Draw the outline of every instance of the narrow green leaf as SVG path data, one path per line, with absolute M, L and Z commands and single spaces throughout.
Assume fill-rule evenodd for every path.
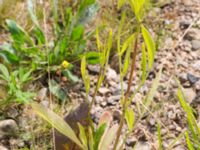
M 120 8 L 125 4 L 126 0 L 118 0 L 118 9 L 122 9 Z
M 142 80 L 143 82 L 146 78 L 147 74 L 147 66 L 146 53 L 145 45 L 143 42 L 142 47 L 142 56 L 141 61 L 142 75 Z
M 195 150 L 195 148 L 193 146 L 192 141 L 191 143 L 190 138 L 188 132 L 185 132 L 186 141 L 188 149 L 191 150 Z
M 97 27 L 96 32 L 96 41 L 98 50 L 100 51 L 101 49 L 102 44 L 99 37 L 99 29 Z
M 72 32 L 72 37 L 71 37 L 73 41 L 77 41 L 81 39 L 83 35 L 84 31 L 84 27 L 82 25 L 78 25 L 80 26 L 75 27 Z
M 81 140 L 82 144 L 86 147 L 87 147 L 87 142 L 88 144 L 86 133 L 84 127 L 79 123 L 78 122 L 79 132 L 79 137 Z
M 93 131 L 91 127 L 89 127 L 88 132 L 89 139 L 88 144 L 89 142 L 89 150 L 95 150 L 94 147 L 94 145 L 95 141 L 94 143 Z
M 124 61 L 124 65 L 122 71 L 123 78 L 126 74 L 127 74 L 130 62 L 130 60 L 131 48 L 128 48 L 127 52 L 126 50 L 126 53 Z
M 81 62 L 81 71 L 82 79 L 83 79 L 86 91 L 86 95 L 88 95 L 90 87 L 90 78 L 86 69 L 86 56 L 83 56 Z
M 181 85 L 179 83 L 179 88 L 177 94 L 179 101 L 183 109 L 186 113 L 187 115 L 187 119 L 188 125 L 192 135 L 193 139 L 196 141 L 200 141 L 200 129 L 195 118 L 193 114 L 193 112 L 189 104 L 186 102 L 184 94 L 181 89 Z M 199 142 L 197 143 L 200 144 Z
M 157 89 L 158 88 L 161 77 L 162 69 L 162 67 L 159 71 L 159 73 L 157 73 L 156 77 L 153 82 L 151 88 L 146 97 L 144 103 L 144 104 L 147 109 L 150 105 L 152 101 L 154 96 L 155 96 Z M 146 109 L 143 109 L 141 113 L 142 113 L 141 116 L 141 118 L 146 111 Z
M 144 37 L 145 44 L 147 48 L 148 53 L 148 57 L 149 71 L 152 67 L 154 62 L 154 56 L 156 51 L 155 46 L 155 44 L 148 30 L 142 25 L 141 27 L 142 31 L 143 39 Z
M 131 132 L 133 129 L 135 117 L 134 118 L 134 113 L 133 109 L 129 108 L 127 108 L 125 112 L 125 117 L 128 127 L 129 131 Z
M 3 79 L 7 81 L 8 83 L 10 80 L 10 75 L 8 69 L 6 68 L 7 67 L 2 64 L 0 64 L 0 71 L 2 74 Z
M 83 80 L 85 78 L 86 74 L 86 58 L 87 57 L 83 56 L 81 62 L 81 73 Z
M 126 50 L 130 45 L 131 44 L 132 44 L 133 39 L 134 41 L 135 35 L 136 34 L 132 34 L 131 36 L 126 39 L 122 46 L 122 48 L 120 52 L 121 57 L 122 56 Z
M 161 133 L 161 128 L 160 123 L 157 123 L 157 130 L 158 138 L 159 146 L 159 150 L 163 150 L 163 145 Z
M 92 52 L 87 52 L 85 56 L 86 56 L 86 61 L 87 59 L 88 64 L 99 64 L 100 62 L 101 53 L 100 52 L 90 51 Z

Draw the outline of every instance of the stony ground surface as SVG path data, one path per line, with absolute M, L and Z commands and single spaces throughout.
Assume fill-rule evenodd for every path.
M 154 68 L 151 72 L 146 82 L 132 100 L 131 105 L 137 113 L 139 111 L 135 104 L 141 104 L 145 98 L 161 66 L 163 66 L 162 73 L 158 89 L 152 101 L 151 105 L 146 112 L 145 116 L 135 125 L 134 132 L 131 134 L 126 142 L 126 149 L 129 149 L 136 144 L 136 150 L 156 150 L 158 146 L 157 133 L 157 122 L 161 123 L 161 134 L 163 139 L 164 149 L 183 150 L 187 150 L 183 137 L 177 141 L 173 147 L 168 147 L 186 128 L 186 118 L 177 98 L 177 84 L 175 78 L 179 79 L 181 84 L 184 88 L 185 94 L 188 102 L 192 105 L 198 108 L 200 104 L 200 0 L 172 0 L 159 8 L 155 8 L 154 14 L 149 14 L 152 18 L 152 27 L 159 22 L 160 27 L 164 32 L 164 40 L 157 53 Z M 29 145 L 34 145 L 33 149 L 51 149 L 51 144 L 49 144 L 51 134 L 44 129 L 49 128 L 45 123 L 37 118 L 28 107 L 14 106 L 12 108 L 8 108 L 1 112 L 2 115 L 0 123 L 0 150 L 5 150 L 9 149 L 14 150 L 22 148 Z M 116 70 L 116 66 L 111 64 L 107 71 L 105 80 L 96 97 L 96 102 L 93 108 L 92 113 L 94 117 L 94 121 L 97 123 L 103 112 L 108 111 L 113 115 L 113 123 L 118 123 L 121 112 L 120 109 L 120 86 L 119 75 Z M 68 90 L 71 101 L 77 104 L 82 101 L 85 96 L 84 88 L 82 81 Z M 91 76 L 91 85 L 95 85 L 99 71 L 98 66 L 89 66 L 88 69 Z M 48 107 L 48 98 L 46 95 L 47 89 L 44 87 L 39 90 L 38 94 L 43 105 Z M 136 89 L 139 82 L 139 73 L 134 76 L 131 89 L 132 93 Z M 126 77 L 123 86 L 125 92 L 127 87 L 127 79 Z M 91 88 L 89 99 L 92 100 L 93 88 Z M 139 63 L 137 64 L 137 70 L 141 69 Z M 63 106 L 63 113 L 67 111 Z M 56 103 L 54 108 L 58 107 Z M 116 60 L 112 59 L 111 62 Z M 37 127 L 41 124 L 40 128 Z

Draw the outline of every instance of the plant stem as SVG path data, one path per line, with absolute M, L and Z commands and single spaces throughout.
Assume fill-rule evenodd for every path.
M 134 43 L 134 47 L 132 55 L 132 62 L 130 74 L 128 82 L 128 86 L 127 90 L 125 94 L 125 98 L 123 99 L 122 114 L 120 120 L 119 129 L 118 127 L 117 135 L 114 145 L 113 150 L 116 150 L 118 142 L 119 142 L 119 140 L 122 128 L 124 123 L 125 115 L 126 106 L 130 92 L 132 80 L 133 80 L 133 76 L 135 68 L 136 59 L 137 53 L 138 37 L 138 34 L 136 34 L 136 38 Z

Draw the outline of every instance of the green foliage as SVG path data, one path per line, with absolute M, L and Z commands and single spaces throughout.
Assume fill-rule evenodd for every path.
M 194 149 L 199 149 L 200 147 L 200 129 L 198 123 L 197 125 L 197 121 L 194 116 L 193 111 L 189 104 L 186 102 L 184 94 L 182 91 L 182 88 L 179 84 L 179 88 L 177 94 L 179 101 L 182 107 L 186 114 L 187 118 L 188 125 L 190 134 L 191 134 L 191 136 L 187 135 L 187 132 L 186 135 L 185 134 L 186 138 L 187 145 L 189 149 L 192 149 L 192 145 L 191 147 L 192 144 Z
M 86 149 L 85 147 L 78 138 L 75 133 L 69 125 L 59 116 L 52 111 L 36 103 L 31 103 L 31 105 L 35 112 L 40 116 L 47 121 L 55 128 L 60 132 L 66 136 L 74 142 L 81 148 L 85 150 Z
M 129 109 L 131 108 L 127 109 L 126 108 L 125 117 L 128 127 L 129 131 L 131 132 L 133 130 L 134 124 L 134 119 L 135 121 L 134 115 L 135 117 L 133 109 Z
M 33 22 L 35 26 L 31 32 L 27 32 L 13 20 L 6 20 L 8 30 L 11 34 L 12 39 L 11 44 L 8 48 L 4 49 L 5 46 L 1 46 L 2 51 L 1 51 L 0 55 L 3 55 L 3 59 L 4 58 L 11 63 L 16 63 L 29 61 L 29 64 L 33 64 L 38 69 L 44 68 L 48 63 L 51 65 L 59 65 L 64 60 L 73 61 L 81 58 L 82 54 L 83 54 L 86 47 L 86 42 L 88 38 L 85 34 L 85 29 L 84 25 L 98 11 L 98 7 L 93 8 L 93 7 L 97 5 L 95 1 L 88 1 L 86 0 L 81 3 L 76 13 L 74 13 L 71 8 L 67 8 L 65 12 L 60 12 L 58 9 L 58 5 L 56 1 L 57 0 L 53 0 L 52 4 L 54 17 L 54 25 L 55 29 L 54 32 L 56 35 L 54 39 L 50 41 L 47 41 L 47 37 L 45 31 L 41 28 L 38 20 L 35 14 L 34 9 L 34 5 L 32 0 L 27 0 L 28 11 Z M 61 18 L 62 20 L 61 25 L 59 19 L 60 14 L 65 15 Z M 87 14 L 83 19 L 82 15 L 86 13 Z M 85 20 L 80 22 L 80 18 Z M 92 11 L 93 12 L 89 11 L 92 7 Z M 48 61 L 46 58 L 48 55 Z M 48 44 L 51 43 L 51 45 Z
M 8 94 L 5 100 L 9 102 L 25 103 L 29 102 L 33 98 L 34 94 L 30 92 L 25 91 L 24 88 L 26 84 L 30 79 L 31 81 L 31 75 L 32 71 L 28 71 L 22 68 L 21 68 L 10 73 L 9 72 L 7 68 L 7 67 L 2 64 L 0 64 L 0 79 L 4 79 L 2 80 L 6 81 L 6 85 L 5 86 L 8 92 Z
M 147 48 L 148 54 L 149 70 L 152 68 L 154 60 L 155 50 L 156 52 L 155 48 L 155 44 L 150 34 L 146 28 L 142 25 L 141 27 L 142 33 L 145 43 L 145 44 Z
M 159 150 L 163 150 L 163 143 L 161 133 L 161 128 L 160 123 L 157 123 L 157 132 L 158 136 L 157 134 L 158 138 L 159 146 Z

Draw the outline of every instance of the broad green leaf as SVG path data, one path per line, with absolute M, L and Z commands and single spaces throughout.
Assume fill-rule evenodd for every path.
M 8 69 L 6 68 L 7 67 L 2 64 L 0 64 L 0 73 L 3 75 L 1 77 L 8 82 L 10 81 L 10 75 Z
M 83 35 L 84 31 L 84 27 L 82 25 L 78 25 L 80 26 L 75 27 L 72 32 L 72 37 L 71 37 L 73 41 L 77 41 L 81 39 Z
M 18 25 L 17 25 L 15 21 L 11 20 L 7 19 L 9 20 L 6 20 L 7 25 L 10 33 L 11 33 L 11 35 L 15 43 L 21 45 L 25 43 L 26 42 L 28 42 L 32 47 L 34 44 L 34 42 L 33 41 L 28 34 L 28 33 L 25 32 L 23 28 Z
M 64 76 L 65 76 L 71 81 L 75 83 L 79 81 L 79 79 L 75 74 L 71 74 L 73 73 L 69 70 L 67 69 L 63 71 L 62 72 Z
M 107 132 L 105 132 L 101 139 L 98 149 L 99 150 L 108 150 L 115 138 L 117 132 L 118 126 L 118 124 L 113 125 L 109 130 L 108 128 Z
M 87 62 L 89 63 L 87 64 L 99 64 L 100 62 L 101 53 L 100 52 L 90 51 L 92 52 L 88 52 L 85 54 Z
M 154 62 L 154 56 L 156 51 L 155 46 L 155 44 L 148 30 L 142 25 L 141 27 L 142 31 L 143 39 L 144 37 L 145 44 L 147 48 L 148 54 L 148 59 L 149 71 L 152 67 Z
M 131 132 L 133 129 L 135 117 L 134 118 L 134 113 L 133 109 L 129 108 L 127 108 L 125 112 L 125 117 L 128 127 L 129 131 Z
M 99 127 L 98 128 L 96 132 L 95 131 L 94 140 L 94 150 L 98 150 L 98 146 L 102 136 L 103 136 L 104 133 L 107 126 L 107 125 L 108 124 L 104 123 Z
M 46 38 L 45 40 L 45 36 L 42 30 L 38 27 L 37 26 L 34 30 L 34 31 L 33 35 L 34 33 L 36 40 L 37 38 L 38 44 L 42 44 L 40 45 L 45 44 Z
M 82 144 L 86 147 L 87 147 L 87 142 L 88 144 L 86 133 L 84 127 L 79 123 L 78 122 L 79 132 L 79 137 L 81 140 Z
M 142 75 L 142 80 L 143 82 L 146 78 L 147 74 L 147 66 L 146 53 L 145 45 L 143 42 L 142 47 L 142 56 L 141 61 Z
M 84 147 L 81 143 L 77 137 L 75 133 L 72 129 L 62 118 L 52 111 L 48 109 L 43 106 L 36 103 L 32 103 L 30 104 L 33 109 L 38 115 L 44 119 L 49 123 L 61 133 L 68 137 L 70 139 L 75 143 L 81 148 L 85 150 L 88 149 Z
M 134 41 L 135 35 L 136 34 L 132 34 L 129 38 L 126 39 L 122 46 L 122 48 L 120 52 L 120 56 L 122 56 L 126 50 L 132 43 L 133 39 Z
M 26 72 L 25 71 L 25 70 L 20 68 L 19 70 L 20 70 L 19 74 L 20 82 L 23 83 L 24 83 L 31 79 L 31 76 L 32 70 L 30 70 Z
M 8 62 L 13 64 L 14 63 L 18 63 L 19 61 L 19 57 L 18 59 L 17 55 L 5 50 L 0 50 L 0 56 L 1 56 Z
M 120 8 L 125 4 L 126 0 L 118 0 L 118 9 L 122 9 Z

